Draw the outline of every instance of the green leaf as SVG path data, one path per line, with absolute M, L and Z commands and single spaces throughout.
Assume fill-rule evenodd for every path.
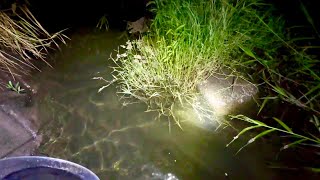
M 246 116 L 242 115 L 238 115 L 234 116 L 235 115 L 230 115 L 231 119 L 238 119 L 244 121 L 245 121 L 252 124 L 256 124 L 260 126 L 267 126 L 266 124 L 257 120 L 254 120 Z
M 291 128 L 288 127 L 284 122 L 279 119 L 275 117 L 272 118 L 279 123 L 284 129 L 291 133 L 293 133 L 293 130 L 292 132 Z
M 320 84 L 314 87 L 305 94 L 304 93 L 302 97 L 305 97 L 312 93 L 320 88 Z
M 15 86 L 15 89 L 17 89 L 21 86 L 19 86 L 19 82 L 17 82 Z
M 150 1 L 146 4 L 146 7 L 149 7 L 151 5 L 156 5 L 155 1 L 152 0 Z
M 171 34 L 172 34 L 173 30 L 171 29 L 169 29 L 166 33 L 166 35 Z
M 276 129 L 270 129 L 265 131 L 264 131 L 253 138 L 252 138 L 243 146 L 238 150 L 236 154 L 237 154 L 243 149 L 247 146 L 252 143 L 257 139 L 271 132 L 276 131 Z
M 260 125 L 256 125 L 254 126 L 250 126 L 245 128 L 240 132 L 236 135 L 238 136 L 235 136 L 231 142 L 230 142 L 225 146 L 227 147 L 237 139 L 239 138 L 239 136 L 250 130 L 261 127 Z
M 309 135 L 313 137 L 317 142 L 318 140 L 319 145 L 320 143 L 320 138 L 319 138 L 314 135 L 310 133 L 308 133 Z
M 259 115 L 262 110 L 265 106 L 267 102 L 271 99 L 274 99 L 274 97 L 267 97 L 265 98 L 264 99 L 264 100 L 260 107 L 260 108 L 257 114 Z M 277 97 L 276 96 L 276 98 L 277 98 Z
M 239 132 L 237 136 L 239 136 L 248 131 L 253 129 L 261 127 L 260 125 L 254 125 L 256 126 L 252 126 L 245 128 L 241 131 L 240 130 L 240 134 Z
M 255 124 L 257 124 L 261 126 L 268 126 L 266 124 L 260 121 L 251 119 L 251 122 Z
M 268 129 L 270 130 L 266 130 L 257 135 L 253 138 L 248 141 L 249 144 L 253 142 L 257 139 L 262 137 L 274 131 L 276 131 L 276 129 Z
M 316 124 L 314 125 L 318 127 L 319 125 L 320 127 L 320 123 L 319 120 L 317 116 L 313 115 L 313 122 Z
M 250 65 L 254 63 L 255 62 L 257 61 L 255 60 L 247 60 L 249 61 L 245 61 L 240 64 L 244 64 L 243 65 L 249 64 Z
M 320 168 L 307 168 L 309 169 L 313 172 L 318 173 L 320 173 Z
M 176 32 L 183 28 L 184 26 L 185 28 L 185 24 L 181 25 L 175 30 Z
M 285 97 L 289 97 L 288 96 L 285 90 L 282 88 L 278 86 L 272 86 L 274 91 L 281 95 Z
M 305 141 L 307 141 L 307 139 L 300 139 L 284 146 L 279 150 L 281 151 L 287 149 L 293 146 L 301 143 Z
M 255 59 L 257 59 L 253 53 L 250 49 L 245 47 L 239 46 L 241 50 L 242 49 L 245 53 L 246 54 L 251 57 Z

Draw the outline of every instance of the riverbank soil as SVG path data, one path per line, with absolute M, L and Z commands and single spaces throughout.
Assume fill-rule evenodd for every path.
M 9 73 L 0 72 L 0 81 L 1 85 L 0 92 L 0 159 L 1 158 L 24 155 L 31 155 L 39 145 L 42 136 L 38 136 L 37 132 L 40 126 L 37 114 L 37 109 L 36 104 L 33 103 L 33 93 L 29 84 L 29 82 L 26 78 L 24 79 L 18 77 L 13 78 Z M 20 82 L 21 86 L 25 91 L 21 93 L 18 93 L 6 88 L 6 84 L 10 81 L 15 82 Z

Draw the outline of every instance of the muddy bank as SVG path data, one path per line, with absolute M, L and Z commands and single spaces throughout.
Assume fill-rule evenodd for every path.
M 29 155 L 33 154 L 36 149 L 41 141 L 41 136 L 37 134 L 40 127 L 40 122 L 38 118 L 38 108 L 34 101 L 35 96 L 35 92 L 32 88 L 31 81 L 26 78 L 16 77 L 13 78 L 9 73 L 0 72 L 0 138 L 0 158 L 8 157 L 12 156 Z M 6 86 L 9 81 L 12 81 L 14 85 L 19 81 L 21 88 L 25 89 L 23 92 L 19 93 L 6 88 Z

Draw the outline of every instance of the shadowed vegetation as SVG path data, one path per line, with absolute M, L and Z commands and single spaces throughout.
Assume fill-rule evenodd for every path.
M 5 10 L 0 11 L 0 67 L 2 71 L 8 72 L 12 74 L 21 74 L 19 73 L 27 74 L 30 69 L 35 69 L 39 70 L 34 64 L 33 60 L 41 60 L 45 62 L 49 65 L 45 60 L 45 55 L 50 47 L 58 47 L 56 40 L 60 40 L 64 43 L 65 36 L 60 32 L 54 34 L 50 34 L 45 30 L 28 9 L 26 6 L 17 7 L 14 3 L 11 9 Z
M 272 30 L 272 27 L 266 24 L 266 26 L 280 40 L 282 46 L 276 48 L 272 48 L 273 54 L 269 53 L 270 49 L 264 49 L 263 53 L 256 50 L 243 50 L 251 60 L 244 63 L 249 65 L 247 69 L 250 74 L 251 80 L 260 84 L 260 98 L 258 102 L 259 109 L 257 113 L 259 120 L 255 120 L 242 115 L 232 116 L 232 119 L 238 119 L 250 123 L 250 127 L 243 130 L 236 137 L 248 131 L 258 128 L 264 128 L 264 131 L 252 139 L 248 141 L 247 145 L 262 137 L 267 135 L 272 132 L 276 132 L 280 135 L 283 135 L 291 140 L 283 144 L 282 150 L 300 145 L 305 147 L 320 148 L 320 125 L 319 121 L 320 113 L 320 61 L 317 52 L 320 47 L 315 44 L 320 41 L 320 37 L 311 17 L 303 3 L 300 3 L 301 10 L 310 26 L 290 27 L 286 29 L 287 36 L 281 36 Z M 299 32 L 310 32 L 304 35 Z M 262 122 L 261 121 L 268 122 L 268 125 Z M 264 115 L 259 117 L 260 113 Z

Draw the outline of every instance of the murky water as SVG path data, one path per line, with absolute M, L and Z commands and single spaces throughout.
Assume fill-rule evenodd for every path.
M 39 101 L 41 117 L 43 124 L 43 143 L 40 148 L 41 153 L 73 161 L 85 166 L 93 171 L 102 179 L 227 179 L 270 179 L 274 176 L 267 167 L 265 160 L 268 150 L 259 145 L 250 147 L 236 156 L 234 155 L 240 146 L 225 147 L 236 133 L 228 129 L 217 132 L 212 132 L 193 126 L 185 124 L 183 131 L 174 125 L 169 134 L 167 121 L 161 121 L 155 120 L 156 114 L 144 112 L 146 107 L 139 103 L 123 106 L 114 86 L 110 86 L 100 93 L 96 92 L 103 85 L 103 81 L 93 80 L 92 77 L 101 76 L 107 79 L 111 79 L 108 58 L 117 46 L 125 42 L 117 38 L 122 34 L 117 32 L 97 33 L 89 31 L 84 31 L 71 36 L 72 40 L 67 47 L 62 47 L 62 51 L 55 54 L 52 58 L 56 63 L 53 70 L 49 68 L 34 78 L 38 82 Z

